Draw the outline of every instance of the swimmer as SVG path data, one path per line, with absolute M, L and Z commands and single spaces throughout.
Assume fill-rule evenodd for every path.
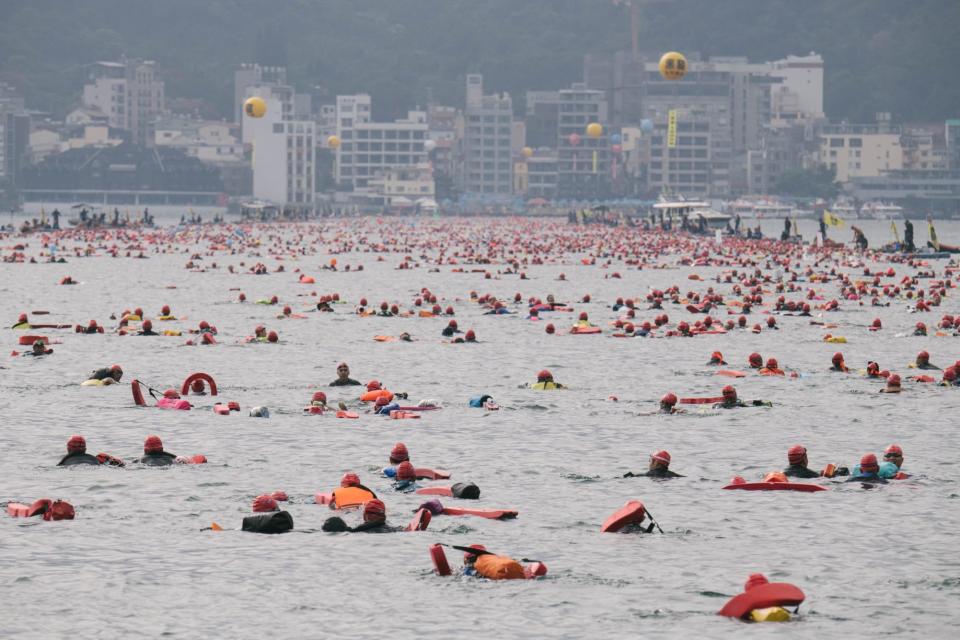
M 930 354 L 926 351 L 920 351 L 916 357 L 914 365 L 914 368 L 925 370 L 940 370 L 940 368 L 930 363 Z
M 896 374 L 892 374 L 887 377 L 887 383 L 885 388 L 878 391 L 881 393 L 899 393 L 902 391 L 901 380 L 900 376 Z
M 784 476 L 805 479 L 820 477 L 824 475 L 809 468 L 806 448 L 798 444 L 791 447 L 787 452 L 788 466 L 783 472 Z M 845 476 L 850 474 L 849 470 L 845 467 L 839 467 L 832 472 L 832 476 Z
M 112 384 L 120 381 L 123 374 L 122 368 L 118 365 L 112 365 L 111 367 L 98 369 L 91 373 L 88 379 L 91 380 L 101 380 L 105 384 Z
M 870 453 L 863 456 L 860 461 L 859 465 L 855 466 L 847 482 L 861 482 L 875 484 L 883 484 L 888 483 L 886 479 L 880 477 L 879 472 L 880 468 L 875 454 Z
M 321 391 L 317 391 L 312 396 L 311 401 L 307 408 L 314 412 L 321 413 L 328 409 L 326 402 L 328 401 L 325 393 Z
M 549 371 L 544 369 L 537 373 L 537 382 L 529 386 L 531 389 L 540 390 L 552 390 L 565 388 L 563 385 L 554 381 L 552 373 Z
M 349 367 L 344 361 L 337 366 L 337 379 L 331 382 L 329 386 L 348 386 L 361 385 L 360 382 L 349 377 L 350 371 Z
M 171 465 L 175 462 L 176 456 L 164 450 L 161 439 L 155 435 L 149 435 L 144 442 L 144 455 L 134 461 L 150 466 L 167 466 Z
M 27 313 L 21 313 L 18 318 L 18 321 L 11 327 L 14 329 L 31 329 L 31 325 L 29 322 Z
M 848 368 L 845 364 L 843 354 L 837 351 L 832 357 L 831 363 L 832 362 L 830 370 L 837 372 L 849 372 Z
M 408 461 L 402 461 L 396 468 L 396 481 L 392 484 L 392 488 L 396 491 L 407 493 L 413 492 L 418 488 L 416 484 L 416 474 L 413 465 Z
M 728 409 L 752 406 L 765 406 L 769 407 L 773 404 L 767 401 L 755 400 L 748 402 L 743 401 L 739 399 L 735 388 L 731 385 L 726 385 L 722 391 L 722 402 L 712 405 L 715 409 L 719 408 Z
M 662 450 L 651 455 L 648 470 L 647 472 L 635 474 L 631 471 L 624 474 L 623 478 L 633 477 L 670 478 L 685 477 L 670 470 L 671 457 L 668 451 Z
M 878 363 L 874 361 L 870 361 L 867 365 L 866 372 L 866 376 L 873 379 L 884 378 L 884 380 L 886 376 L 881 375 L 881 371 Z
M 658 413 L 665 414 L 673 414 L 684 413 L 684 410 L 676 408 L 678 400 L 677 396 L 671 392 L 666 394 L 661 398 Z
M 455 319 L 451 319 L 446 327 L 442 330 L 441 337 L 452 337 L 456 334 L 462 332 L 459 331 L 457 322 Z
M 754 352 L 749 355 L 748 360 L 749 367 L 758 370 L 763 368 L 763 360 L 762 356 L 758 353 Z
M 23 356 L 27 356 L 38 357 L 48 355 L 54 352 L 52 348 L 47 348 L 45 342 L 42 340 L 36 340 L 32 345 L 31 351 L 24 353 Z
M 769 358 L 765 364 L 764 368 L 760 369 L 758 373 L 762 375 L 775 375 L 784 376 L 785 372 L 779 368 L 778 361 L 774 358 Z
M 400 341 L 411 342 L 413 342 L 413 339 L 410 333 L 406 332 L 402 332 L 398 337 Z
M 323 523 L 322 530 L 328 532 L 355 532 L 386 533 L 402 531 L 403 527 L 394 527 L 387 524 L 386 519 L 386 508 L 383 502 L 378 499 L 372 499 L 363 504 L 363 523 L 355 527 L 350 527 L 339 517 L 330 517 Z
M 158 333 L 153 331 L 152 320 L 147 319 L 142 322 L 141 330 L 136 334 L 142 336 L 155 336 L 159 335 Z
M 896 444 L 891 444 L 884 450 L 884 460 L 879 466 L 878 474 L 881 478 L 888 479 L 904 479 L 909 476 L 901 471 L 904 458 L 902 448 Z
M 927 330 L 926 325 L 922 322 L 917 322 L 913 334 L 915 336 L 927 336 Z
M 86 453 L 86 442 L 83 436 L 77 435 L 72 435 L 67 442 L 67 454 L 61 458 L 57 466 L 92 465 L 100 466 L 100 460 L 96 457 Z
M 723 357 L 722 353 L 718 351 L 714 351 L 711 355 L 710 359 L 707 364 L 708 365 L 722 366 L 727 364 Z

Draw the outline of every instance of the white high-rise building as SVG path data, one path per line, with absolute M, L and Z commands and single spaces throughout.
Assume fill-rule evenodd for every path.
M 89 66 L 88 81 L 83 90 L 83 105 L 98 110 L 108 118 L 108 124 L 112 127 L 129 131 L 133 143 L 150 146 L 153 141 L 152 125 L 157 116 L 165 109 L 164 84 L 153 61 L 144 61 L 124 58 L 119 62 L 98 62 Z
M 258 119 L 243 114 L 242 119 L 243 141 L 251 146 L 253 177 L 253 194 L 255 198 L 283 206 L 298 208 L 312 207 L 314 202 L 314 184 L 316 157 L 315 122 L 306 120 L 284 120 L 283 103 L 278 97 L 269 96 L 264 99 L 267 106 L 265 115 Z

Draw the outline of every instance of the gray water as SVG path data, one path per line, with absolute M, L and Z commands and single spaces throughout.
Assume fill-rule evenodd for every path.
M 139 306 L 153 317 L 168 303 L 185 330 L 205 319 L 218 327 L 220 345 L 183 347 L 186 338 L 46 333 L 62 341 L 46 359 L 4 357 L 0 374 L 0 447 L 1 501 L 64 498 L 78 509 L 73 522 L 36 522 L 0 515 L 0 637 L 363 637 L 675 637 L 948 637 L 956 621 L 960 579 L 956 542 L 960 436 L 948 421 L 960 407 L 956 389 L 906 382 L 907 365 L 922 348 L 943 367 L 960 357 L 955 337 L 903 337 L 919 318 L 933 326 L 942 313 L 960 313 L 955 295 L 930 314 L 911 315 L 902 300 L 880 310 L 844 302 L 834 330 L 810 325 L 809 318 L 778 316 L 781 330 L 675 339 L 611 339 L 607 323 L 618 316 L 608 308 L 617 296 L 643 296 L 652 287 L 704 291 L 712 282 L 688 281 L 689 272 L 708 277 L 720 268 L 654 270 L 580 265 L 580 254 L 524 269 L 530 280 L 508 275 L 451 272 L 452 267 L 394 270 L 410 247 L 383 256 L 359 251 L 335 255 L 341 266 L 363 264 L 363 272 L 320 271 L 331 257 L 325 244 L 269 276 L 229 275 L 226 264 L 282 264 L 267 255 L 210 256 L 221 268 L 198 274 L 183 268 L 191 253 L 207 250 L 203 241 L 182 252 L 140 260 L 99 256 L 55 264 L 0 264 L 0 288 L 8 326 L 20 311 L 51 310 L 33 321 L 83 323 Z M 350 469 L 386 501 L 390 522 L 405 525 L 422 497 L 393 493 L 377 472 L 398 440 L 406 443 L 416 465 L 452 470 L 454 481 L 474 481 L 483 492 L 478 507 L 519 509 L 519 519 L 505 522 L 437 516 L 427 532 L 374 535 L 320 533 L 328 508 L 313 504 L 313 493 L 332 490 Z M 821 494 L 722 491 L 734 474 L 753 480 L 786 465 L 786 448 L 803 442 L 815 469 L 831 462 L 849 465 L 895 441 L 903 446 L 910 479 L 866 491 L 858 484 L 833 484 Z M 364 415 L 357 421 L 302 414 L 314 389 L 354 404 L 357 389 L 328 388 L 340 360 L 348 360 L 354 377 L 443 402 L 445 409 L 405 422 Z M 742 398 L 772 400 L 774 407 L 650 416 L 661 394 L 716 395 L 728 381 L 703 366 L 714 349 L 740 370 L 753 350 L 805 375 L 797 379 L 750 376 L 735 382 Z M 498 583 L 433 575 L 427 548 L 433 543 L 481 544 L 498 553 L 541 560 L 550 568 L 545 580 Z M 344 304 L 334 314 L 310 313 L 310 291 L 410 305 L 423 285 L 455 307 L 461 329 L 475 328 L 480 345 L 450 345 L 439 337 L 447 319 L 359 318 Z M 512 300 L 514 292 L 575 302 L 589 291 L 593 302 L 573 305 L 604 326 L 604 336 L 550 336 L 523 315 L 488 316 L 466 299 L 471 289 Z M 808 597 L 789 625 L 748 626 L 714 614 L 754 571 L 801 587 Z M 134 458 L 147 434 L 159 434 L 169 452 L 207 455 L 210 464 L 167 469 L 55 468 L 69 435 L 85 434 L 89 451 Z M 127 381 L 136 377 L 158 388 L 174 387 L 193 371 L 209 371 L 221 386 L 220 400 L 238 400 L 244 411 L 225 417 L 212 414 L 213 397 L 197 398 L 190 413 L 134 407 Z M 286 490 L 297 531 L 274 537 L 238 531 L 255 495 Z M 647 536 L 599 534 L 600 522 L 631 498 L 644 501 L 667 533 Z M 879 394 L 877 382 L 825 371 L 838 348 L 854 370 L 873 360 L 906 378 L 901 395 Z M 651 452 L 668 448 L 681 480 L 621 479 L 623 472 L 644 470 Z M 124 384 L 104 388 L 78 386 L 91 369 L 114 363 L 124 365 Z M 473 221 L 460 228 L 465 238 L 510 237 L 508 222 Z M 367 222 L 371 234 L 438 236 L 415 221 L 392 221 L 383 227 Z M 546 366 L 569 390 L 547 393 L 518 388 Z M 275 295 L 309 318 L 276 320 L 281 307 L 238 303 L 238 287 L 250 301 Z M 278 345 L 239 344 L 258 322 L 281 333 Z M 490 413 L 465 407 L 470 395 L 491 393 L 503 409 Z M 374 343 L 372 335 L 411 332 L 417 343 Z M 960 237 L 960 225 L 939 223 L 944 242 Z M 268 421 L 246 417 L 253 404 L 270 407 Z M 890 224 L 863 225 L 874 245 Z M 316 286 L 297 284 L 296 267 L 317 278 Z M 576 315 L 555 313 L 548 319 L 564 329 Z M 848 337 L 846 346 L 821 342 L 825 332 Z M 668 304 L 671 323 L 694 317 Z M 21 332 L 6 330 L 2 342 L 11 350 Z M 829 300 L 837 293 L 834 282 L 817 286 Z M 883 319 L 882 333 L 866 331 L 874 316 Z M 200 532 L 216 520 L 227 532 Z M 17 238 L 0 238 L 5 256 Z M 82 284 L 56 286 L 65 274 Z M 26 252 L 41 251 L 35 237 Z M 910 270 L 898 264 L 896 281 Z

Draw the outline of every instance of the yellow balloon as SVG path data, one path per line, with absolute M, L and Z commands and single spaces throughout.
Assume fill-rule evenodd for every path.
M 267 108 L 265 101 L 259 97 L 255 96 L 249 98 L 244 102 L 243 109 L 245 114 L 250 117 L 256 118 L 260 118 L 265 115 Z
M 603 128 L 601 124 L 595 122 L 587 125 L 586 129 L 586 133 L 589 137 L 594 138 L 599 138 L 603 133 Z
M 327 140 L 327 144 L 329 148 L 335 149 L 339 148 L 341 142 L 339 137 L 335 135 L 330 135 Z
M 533 149 L 528 146 L 524 146 L 521 151 L 522 155 L 526 158 L 530 158 L 533 154 Z
M 688 68 L 688 64 L 686 58 L 680 52 L 666 52 L 661 58 L 659 64 L 659 71 L 663 78 L 669 80 L 679 80 L 684 77 Z

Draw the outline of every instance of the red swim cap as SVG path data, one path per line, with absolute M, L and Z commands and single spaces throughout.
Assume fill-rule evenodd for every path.
M 325 393 L 321 391 L 316 391 L 312 396 L 311 402 L 321 402 L 325 404 L 327 399 Z
M 292 314 L 292 310 L 290 306 L 286 305 L 288 306 L 284 306 L 282 313 L 285 315 L 288 315 Z
M 281 490 L 277 490 L 270 495 L 278 502 L 283 501 L 287 501 L 289 500 L 288 496 L 285 492 Z
M 759 368 L 763 366 L 763 361 L 762 356 L 758 353 L 755 352 L 750 354 L 748 361 L 750 366 L 755 368 Z
M 397 464 L 401 462 L 409 460 L 409 453 L 407 448 L 403 442 L 395 444 L 390 453 L 389 457 L 391 464 Z
M 134 311 L 134 315 L 136 315 L 142 318 L 143 316 L 143 312 L 142 308 L 137 307 Z
M 668 451 L 662 450 L 651 455 L 651 459 L 664 463 L 665 465 L 669 465 L 671 461 L 671 457 Z
M 163 305 L 161 311 L 161 315 L 167 316 L 170 315 L 170 309 L 169 305 Z
M 415 471 L 413 465 L 408 461 L 403 461 L 398 466 L 396 472 L 396 476 L 398 480 L 415 480 Z
M 445 311 L 446 316 L 447 315 L 453 315 L 455 314 L 454 309 L 452 306 L 448 306 Z M 452 326 L 456 327 L 457 326 L 455 322 L 456 321 L 452 321 Z
M 899 445 L 895 444 L 891 444 L 885 449 L 884 454 L 885 458 L 890 456 L 903 457 L 903 453 L 902 449 Z
M 179 393 L 174 389 L 168 389 L 163 392 L 164 398 L 171 399 L 179 399 L 180 397 Z
M 142 322 L 142 329 L 145 331 L 149 331 L 153 329 L 152 321 L 148 319 L 147 319 Z
M 155 435 L 149 435 L 144 442 L 144 453 L 146 454 L 163 451 L 163 445 L 161 439 Z
M 364 503 L 363 514 L 363 518 L 364 522 L 381 521 L 386 519 L 386 510 L 385 505 L 380 499 L 374 499 Z
M 860 461 L 860 465 L 861 471 L 875 472 L 879 470 L 879 466 L 875 454 L 870 453 L 863 456 Z
M 787 452 L 788 462 L 792 465 L 802 463 L 808 451 L 801 445 L 798 444 L 791 447 Z
M 585 312 L 581 312 L 579 315 L 579 319 L 580 321 L 584 321 L 588 320 L 588 314 Z
M 86 451 L 86 443 L 84 437 L 79 435 L 72 435 L 67 442 L 67 449 L 69 453 L 78 452 L 82 453 Z
M 957 376 L 955 366 L 950 366 L 944 370 L 943 379 L 951 382 L 955 381 Z
M 268 341 L 269 342 L 273 343 L 277 343 L 279 339 L 278 335 L 276 331 L 270 331 L 267 337 Z
M 205 389 L 205 385 L 203 379 L 197 379 L 192 382 L 191 387 L 191 392 L 198 394 L 203 393 Z
M 929 353 L 926 351 L 922 351 L 917 354 L 916 361 L 918 363 L 925 363 L 929 361 Z
M 470 341 L 472 341 L 476 339 L 476 337 L 475 332 L 471 329 L 465 333 L 465 340 Z
M 873 321 L 871 326 L 878 329 L 883 327 L 880 318 L 875 318 Z
M 666 394 L 661 398 L 661 404 L 666 405 L 672 407 L 677 404 L 678 400 L 677 396 L 674 393 L 670 392 Z
M 88 327 L 96 327 L 97 325 L 97 324 L 96 320 L 90 320 L 88 324 Z
M 122 369 L 119 365 L 115 364 L 110 367 L 111 372 L 121 372 L 122 374 Z
M 766 367 L 768 369 L 775 370 L 779 369 L 778 362 L 776 359 L 771 357 L 767 360 Z
M 381 383 L 376 380 L 372 380 L 367 383 L 367 390 L 372 391 L 381 389 Z
M 199 328 L 202 329 L 208 329 L 210 326 L 208 322 L 204 320 L 199 323 Z
M 352 472 L 347 472 L 342 476 L 340 484 L 341 487 L 351 487 L 360 485 L 360 480 L 357 474 Z
M 18 323 L 24 323 L 28 321 L 28 317 L 26 313 L 21 313 L 18 318 Z
M 545 369 L 538 372 L 537 376 L 538 382 L 549 381 L 553 379 L 552 373 Z
M 552 323 L 548 323 L 545 328 L 545 332 L 548 334 L 554 334 L 555 332 L 555 328 L 553 324 Z
M 253 513 L 264 513 L 278 511 L 279 507 L 276 500 L 270 495 L 265 494 L 257 496 L 253 501 L 252 506 Z
M 767 319 L 766 323 L 767 323 L 768 327 L 773 327 L 776 325 L 776 321 L 774 317 L 770 315 Z
M 755 573 L 750 575 L 747 580 L 744 586 L 744 591 L 748 591 L 755 587 L 764 585 L 769 583 L 768 579 L 764 575 L 759 573 Z
M 842 353 L 838 352 L 836 352 L 832 357 L 832 363 L 834 364 L 838 364 L 843 362 L 844 360 Z
M 721 352 L 717 351 L 716 351 L 711 354 L 711 359 L 710 357 L 711 362 L 723 362 L 723 356 Z
M 478 555 L 468 552 L 464 552 L 464 563 L 467 564 L 474 562 Z M 468 547 L 480 551 L 486 551 L 486 547 L 481 544 L 472 544 Z
M 454 329 L 457 329 L 458 327 L 457 321 L 455 319 L 451 319 L 448 324 L 448 326 Z
M 891 374 L 887 379 L 887 386 L 892 387 L 901 388 L 901 377 L 897 374 Z
M 737 393 L 735 389 L 732 385 L 726 385 L 722 390 L 722 395 L 724 399 L 737 399 Z
M 203 333 L 201 339 L 204 344 L 215 344 L 216 342 L 212 334 L 208 333 Z

